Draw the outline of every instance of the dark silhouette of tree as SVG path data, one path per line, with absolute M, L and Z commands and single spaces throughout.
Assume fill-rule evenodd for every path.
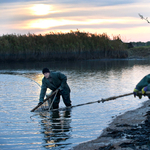
M 150 20 L 149 22 L 148 17 L 144 18 L 143 15 L 139 14 L 139 15 L 142 20 L 146 20 L 149 24 L 150 22 Z

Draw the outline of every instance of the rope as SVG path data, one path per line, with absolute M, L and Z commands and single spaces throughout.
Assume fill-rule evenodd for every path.
M 12 72 L 10 73 L 9 71 L 8 73 L 7 72 L 3 73 L 0 74 L 4 74 L 15 75 L 26 78 L 34 82 L 39 86 L 41 87 L 41 85 L 34 80 L 28 77 L 26 77 L 26 76 L 21 74 L 21 75 L 16 73 L 15 71 L 14 73 Z
M 108 101 L 116 99 L 121 97 L 128 96 L 133 94 L 133 91 L 132 93 L 122 94 L 124 95 L 115 96 L 104 99 L 103 98 L 100 100 L 90 102 L 79 104 L 72 106 L 60 108 L 51 110 L 52 111 L 65 110 L 67 108 L 72 108 L 81 106 L 86 105 L 92 104 L 95 103 L 105 103 L 103 102 Z
M 39 83 L 32 79 L 28 77 L 24 76 L 22 76 L 32 81 L 38 85 L 40 88 L 41 86 Z M 20 76 L 22 75 L 17 75 Z
M 72 108 L 81 106 L 95 103 L 105 103 L 103 102 L 112 100 L 126 96 L 133 95 L 133 92 L 125 94 L 122 95 L 116 96 L 115 96 L 104 99 L 103 98 L 100 100 L 95 101 L 91 102 L 89 102 L 85 103 L 72 106 L 68 107 L 67 108 Z M 150 95 L 150 91 L 148 91 L 144 94 L 141 93 L 143 92 L 138 92 L 138 94 L 145 95 L 143 96 Z M 62 110 L 66 109 L 66 107 L 57 109 L 50 110 L 53 111 Z
M 33 121 L 35 120 L 31 118 L 40 114 L 35 114 L 31 116 L 30 115 L 30 119 L 32 119 Z
M 122 94 L 124 95 L 115 96 L 104 99 L 103 98 L 100 100 L 95 101 L 91 102 L 89 102 L 81 104 L 75 105 L 73 106 L 60 108 L 56 109 L 52 109 L 51 111 L 65 110 L 67 109 L 65 108 L 72 108 L 81 106 L 86 105 L 92 104 L 95 103 L 102 103 L 100 102 L 105 103 L 103 102 L 108 101 L 116 99 L 121 97 L 128 96 L 133 94 L 133 91 L 132 93 Z M 49 112 L 50 110 L 50 109 L 53 103 L 58 92 L 57 90 L 55 93 L 55 95 L 51 104 L 49 108 Z M 30 117 L 33 121 L 32 117 L 37 115 L 39 114 L 34 114 L 36 115 L 33 115 Z
M 68 109 L 81 106 L 95 103 L 105 103 L 103 102 L 108 101 L 116 99 L 121 97 L 128 96 L 133 94 L 133 91 L 132 93 L 122 94 L 124 95 L 115 96 L 104 99 L 103 98 L 100 100 L 95 101 L 91 102 L 89 102 L 81 104 L 75 105 L 73 106 L 60 108 L 56 109 L 52 109 L 51 111 L 65 110 Z M 137 93 L 145 96 L 147 95 L 150 95 L 150 91 L 149 91 L 144 94 L 142 94 L 142 92 Z M 52 104 L 51 102 L 51 106 L 49 108 L 49 112 L 50 110 L 50 109 L 53 103 L 58 91 L 55 91 L 56 94 L 55 95 Z M 32 117 L 37 115 L 39 114 L 34 114 L 36 115 L 33 115 L 30 117 L 33 121 Z

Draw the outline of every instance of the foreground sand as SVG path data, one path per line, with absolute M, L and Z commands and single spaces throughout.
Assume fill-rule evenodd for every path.
M 133 150 L 131 149 L 138 150 L 150 150 L 150 100 L 147 101 L 142 104 L 142 107 L 139 108 L 131 111 L 129 111 L 115 118 L 112 123 L 109 124 L 109 125 L 97 139 L 78 145 L 75 147 L 71 149 L 74 150 L 115 150 L 113 149 L 122 150 Z

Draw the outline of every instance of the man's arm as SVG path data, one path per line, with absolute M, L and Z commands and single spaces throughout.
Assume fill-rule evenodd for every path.
M 47 89 L 46 85 L 44 81 L 44 79 L 42 79 L 42 83 L 40 95 L 39 102 L 43 102 Z
M 65 87 L 67 80 L 67 79 L 66 75 L 62 74 L 63 73 L 58 72 L 58 77 L 61 81 L 61 84 L 59 88 L 61 90 Z

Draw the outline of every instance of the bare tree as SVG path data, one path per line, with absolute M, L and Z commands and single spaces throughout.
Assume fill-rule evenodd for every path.
M 143 15 L 139 14 L 140 18 L 147 21 L 149 24 L 150 22 L 150 20 L 149 22 L 148 17 L 144 18 Z

